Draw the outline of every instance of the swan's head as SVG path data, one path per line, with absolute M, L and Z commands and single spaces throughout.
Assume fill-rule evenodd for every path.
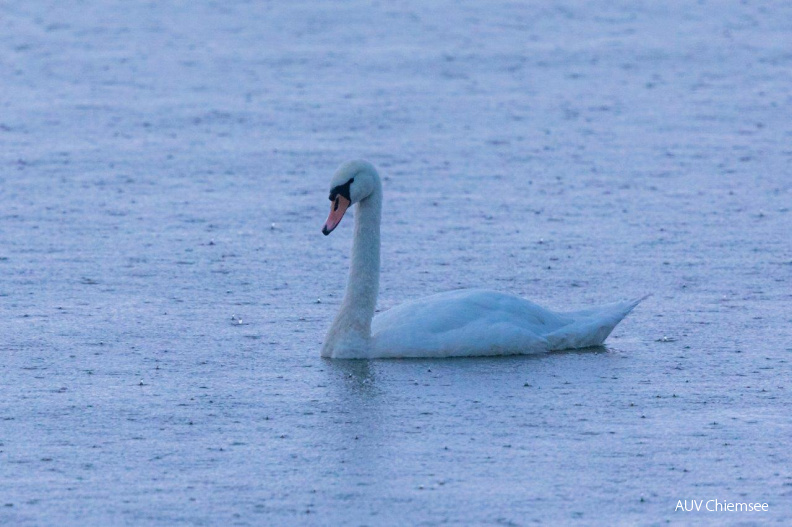
M 363 160 L 345 162 L 336 171 L 331 181 L 329 198 L 331 202 L 331 210 L 322 230 L 323 234 L 327 235 L 335 229 L 341 221 L 348 207 L 365 199 L 375 192 L 379 183 L 379 177 L 373 165 Z

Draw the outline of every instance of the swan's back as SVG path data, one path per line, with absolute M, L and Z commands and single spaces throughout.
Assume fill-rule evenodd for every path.
M 637 301 L 619 303 L 571 313 L 555 313 L 522 298 L 490 290 L 470 289 L 445 292 L 405 303 L 378 315 L 372 320 L 372 343 L 369 358 L 400 357 L 437 357 L 527 354 L 600 345 L 620 320 L 636 305 Z

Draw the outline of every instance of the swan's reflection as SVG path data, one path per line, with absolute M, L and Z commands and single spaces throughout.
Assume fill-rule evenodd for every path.
M 372 367 L 373 362 L 366 360 L 339 360 L 325 359 L 324 362 L 327 368 L 330 372 L 335 374 L 335 383 L 341 381 L 346 387 L 345 393 L 349 396 L 349 390 L 361 396 L 373 396 L 375 391 L 374 375 Z
M 337 498 L 364 497 L 367 487 L 373 487 L 377 482 L 375 478 L 379 472 L 378 468 L 383 461 L 382 453 L 389 440 L 384 431 L 387 427 L 386 395 L 377 384 L 377 364 L 370 361 L 360 360 L 325 360 L 323 369 L 326 376 L 329 408 L 322 426 L 323 432 L 333 443 L 330 449 L 331 453 L 324 468 L 333 476 L 350 475 L 356 484 L 337 491 L 342 493 Z

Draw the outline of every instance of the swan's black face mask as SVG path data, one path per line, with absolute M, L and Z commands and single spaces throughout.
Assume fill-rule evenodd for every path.
M 354 177 L 351 177 L 345 184 L 334 187 L 331 191 L 329 197 L 329 201 L 334 201 L 337 196 L 339 195 L 345 198 L 351 202 L 350 191 L 351 184 L 354 182 Z
M 334 187 L 331 191 L 329 198 L 332 203 L 330 213 L 322 230 L 323 234 L 327 235 L 335 229 L 340 222 L 346 210 L 351 205 L 350 191 L 350 187 L 355 178 L 352 178 L 344 184 Z

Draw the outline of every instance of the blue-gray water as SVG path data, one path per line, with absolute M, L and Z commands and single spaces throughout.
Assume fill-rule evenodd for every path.
M 792 65 L 789 4 L 578 2 L 541 3 L 437 2 L 141 3 L 6 2 L 0 15 L 0 523 L 27 525 L 440 524 L 789 523 L 792 519 L 790 355 L 792 348 L 792 198 Z M 518 294 L 562 311 L 652 293 L 599 350 L 532 357 L 422 361 L 334 362 L 319 359 L 319 345 L 343 293 L 351 241 L 349 218 L 327 239 L 319 232 L 328 210 L 327 184 L 338 163 L 359 156 L 374 162 L 385 179 L 381 309 L 417 296 L 460 287 L 488 287 Z M 675 513 L 678 499 L 769 503 L 763 513 Z

